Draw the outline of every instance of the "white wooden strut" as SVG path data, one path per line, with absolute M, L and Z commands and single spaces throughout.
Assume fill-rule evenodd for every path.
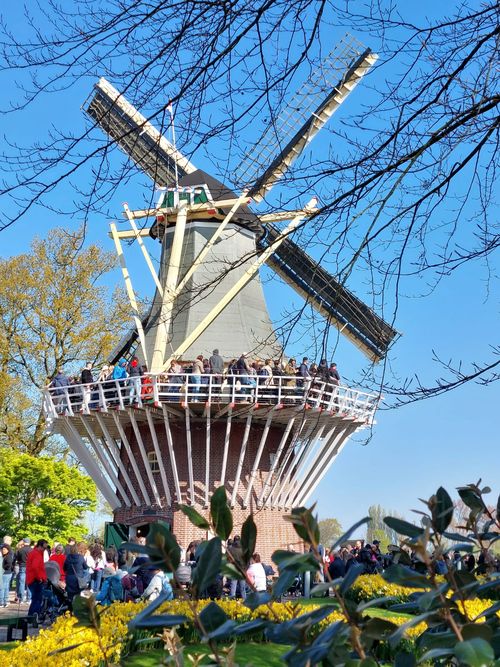
M 135 504 L 138 506 L 143 505 L 135 489 L 131 479 L 121 458 L 120 452 L 115 441 L 111 436 L 101 415 L 96 413 L 96 417 L 102 432 L 105 441 L 111 453 L 113 454 L 119 469 L 127 485 L 127 487 Z

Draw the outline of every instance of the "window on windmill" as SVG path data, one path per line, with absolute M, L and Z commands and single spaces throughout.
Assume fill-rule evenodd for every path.
M 159 463 L 157 457 L 156 452 L 152 451 L 153 452 L 148 452 L 147 456 L 149 465 L 152 473 L 157 473 L 160 471 Z
M 179 195 L 179 201 L 186 201 L 189 205 L 191 202 L 191 192 L 186 192 L 188 191 L 184 192 L 180 192 Z
M 195 188 L 194 193 L 194 204 L 201 204 L 206 203 L 208 202 L 208 198 L 205 189 L 200 187 L 201 188 Z

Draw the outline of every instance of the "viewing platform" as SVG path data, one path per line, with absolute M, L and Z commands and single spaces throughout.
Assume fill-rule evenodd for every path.
M 151 511 L 168 518 L 176 502 L 208 507 L 210 494 L 218 485 L 225 485 L 230 495 L 230 505 L 245 511 L 250 506 L 283 511 L 307 500 L 353 433 L 371 425 L 380 399 L 379 395 L 321 381 L 317 378 L 305 379 L 296 376 L 200 375 L 184 372 L 180 374 L 154 374 L 117 380 L 109 379 L 87 385 L 77 384 L 45 388 L 43 406 L 48 428 L 64 436 L 77 457 L 89 472 L 115 513 L 116 520 L 128 522 Z

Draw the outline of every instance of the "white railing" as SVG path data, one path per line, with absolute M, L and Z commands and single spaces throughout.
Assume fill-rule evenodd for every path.
M 199 402 L 211 404 L 226 403 L 234 404 L 243 403 L 279 405 L 284 407 L 296 405 L 328 411 L 370 421 L 380 401 L 379 395 L 331 384 L 316 378 L 303 379 L 299 376 L 217 375 L 199 375 L 184 372 L 177 374 L 151 374 L 123 379 L 109 379 L 89 385 L 73 384 L 66 386 L 49 386 L 44 390 L 43 405 L 45 416 L 49 419 L 78 414 L 90 414 L 94 411 L 106 412 L 133 406 L 141 407 L 168 403 L 189 404 Z

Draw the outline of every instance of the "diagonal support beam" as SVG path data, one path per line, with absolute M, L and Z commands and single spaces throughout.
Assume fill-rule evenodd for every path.
M 133 313 L 133 317 L 139 337 L 142 350 L 146 365 L 148 365 L 148 360 L 147 353 L 144 330 L 142 324 L 137 302 L 133 288 L 129 272 L 128 272 L 121 242 L 117 235 L 116 223 L 111 223 L 110 227 L 121 267 L 122 273 L 130 303 Z
M 181 357 L 184 352 L 199 338 L 208 327 L 248 283 L 259 269 L 282 243 L 288 235 L 298 227 L 304 218 L 304 214 L 302 213 L 292 220 L 282 233 L 246 270 L 241 277 L 210 312 L 206 316 L 177 349 L 164 365 L 163 370 L 168 366 L 173 358 Z M 315 207 L 316 201 L 314 197 L 305 208 L 306 211 L 311 210 Z

